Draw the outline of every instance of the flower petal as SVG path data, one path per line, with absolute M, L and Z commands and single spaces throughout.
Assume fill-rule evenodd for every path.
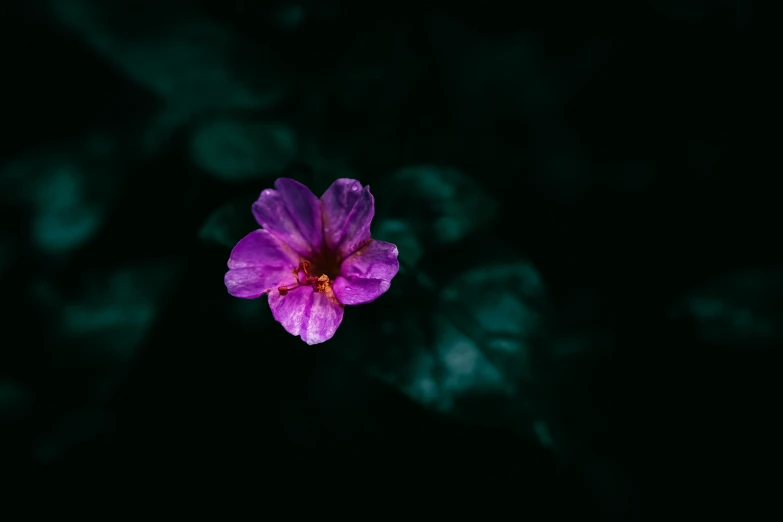
M 307 187 L 292 179 L 286 178 L 280 178 L 275 183 L 276 190 L 268 189 L 262 191 L 258 200 L 252 205 L 252 211 L 259 224 L 301 256 L 310 257 L 321 247 L 323 240 L 321 206 L 318 199 Z
M 339 302 L 345 305 L 356 305 L 368 303 L 376 299 L 388 290 L 391 282 L 378 279 L 366 279 L 337 277 L 333 285 L 333 290 Z
M 391 280 L 397 273 L 399 269 L 398 250 L 396 246 L 390 243 L 376 240 L 372 241 L 344 260 L 341 266 L 341 276 L 337 277 L 333 285 L 334 294 L 340 303 L 347 305 L 356 305 L 373 301 L 389 289 Z
M 298 335 L 309 345 L 321 343 L 333 337 L 343 318 L 344 307 L 338 303 L 331 292 L 314 292 L 311 286 L 302 286 L 290 291 L 284 296 L 277 291 L 270 292 L 268 298 L 274 319 L 282 324 L 286 331 L 293 335 Z
M 299 262 L 297 255 L 266 230 L 256 230 L 247 235 L 233 248 L 228 263 L 229 270 L 225 276 L 224 281 L 229 293 L 235 297 L 246 298 L 257 298 L 272 289 L 295 281 L 292 272 Z
M 338 253 L 341 258 L 345 258 L 355 252 L 366 242 L 370 240 L 370 227 L 374 214 L 374 199 L 368 186 L 362 188 L 361 183 L 351 179 L 341 178 L 334 182 L 321 197 L 323 212 L 324 238 L 326 245 L 329 249 Z

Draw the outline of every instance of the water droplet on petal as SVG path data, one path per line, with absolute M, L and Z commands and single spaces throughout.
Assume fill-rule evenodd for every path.
M 356 184 L 355 182 L 351 188 L 351 190 L 355 192 L 356 191 L 360 190 L 361 186 L 360 183 L 357 182 Z
M 345 289 L 346 291 L 350 291 L 352 290 L 351 287 L 346 287 Z

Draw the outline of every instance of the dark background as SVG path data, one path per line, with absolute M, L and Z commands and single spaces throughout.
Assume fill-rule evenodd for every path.
M 762 509 L 775 481 L 770 455 L 778 404 L 783 274 L 780 262 L 779 193 L 769 182 L 780 173 L 775 73 L 779 66 L 763 6 L 754 1 L 511 2 L 255 1 L 51 0 L 3 5 L 0 25 L 3 139 L 0 143 L 0 278 L 4 301 L 0 372 L 0 422 L 3 470 L 24 469 L 35 477 L 92 477 L 116 486 L 181 488 L 190 496 L 233 494 L 233 504 L 261 513 L 270 506 L 305 504 L 323 496 L 341 510 L 362 505 L 367 517 L 406 505 L 501 510 L 509 516 L 634 521 L 671 505 L 664 513 Z M 249 205 L 281 175 L 298 179 L 319 195 L 339 176 L 370 183 L 377 203 L 373 237 L 398 244 L 402 268 L 388 293 L 372 304 L 348 308 L 336 336 L 325 344 L 309 347 L 274 323 L 264 298 L 250 302 L 229 297 L 222 280 L 231 246 L 255 227 Z

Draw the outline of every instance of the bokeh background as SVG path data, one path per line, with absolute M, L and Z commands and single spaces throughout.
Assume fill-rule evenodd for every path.
M 235 491 L 234 503 L 259 512 L 288 498 L 305 503 L 322 495 L 342 507 L 361 504 L 368 517 L 395 505 L 499 509 L 514 517 L 636 521 L 671 500 L 705 508 L 731 503 L 753 508 L 766 492 L 757 470 L 766 465 L 776 416 L 782 280 L 778 192 L 765 186 L 780 168 L 772 136 L 775 60 L 759 6 L 748 0 L 536 3 L 354 0 L 48 0 L 4 5 L 0 23 L 3 138 L 0 145 L 0 281 L 4 303 L 0 357 L 0 423 L 2 468 L 102 478 L 110 482 L 185 488 L 191 495 Z M 250 203 L 279 176 L 294 177 L 319 194 L 338 176 L 370 183 L 377 202 L 373 236 L 398 245 L 402 267 L 389 292 L 373 304 L 348 309 L 334 339 L 310 348 L 273 321 L 265 298 L 249 301 L 229 297 L 222 281 L 234 242 L 255 228 Z

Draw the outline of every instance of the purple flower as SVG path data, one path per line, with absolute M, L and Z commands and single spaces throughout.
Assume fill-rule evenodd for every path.
M 298 335 L 309 345 L 325 342 L 334 335 L 343 318 L 344 306 L 371 302 L 387 291 L 399 268 L 397 247 L 393 244 L 371 239 L 370 226 L 374 213 L 374 199 L 369 189 L 353 179 L 337 179 L 319 199 L 306 187 L 293 179 L 281 178 L 275 182 L 276 190 L 264 189 L 252 207 L 252 212 L 262 228 L 247 235 L 234 247 L 229 258 L 225 284 L 230 294 L 236 297 L 252 299 L 267 293 L 273 316 L 291 334 Z

